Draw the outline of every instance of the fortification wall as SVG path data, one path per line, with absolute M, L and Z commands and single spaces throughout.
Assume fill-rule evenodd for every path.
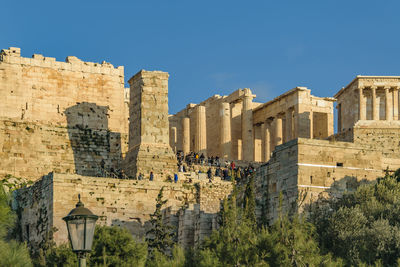
M 51 231 L 54 224 L 53 220 L 54 216 L 54 206 L 52 200 L 54 195 L 52 178 L 52 174 L 50 174 L 45 176 L 27 189 L 14 190 L 13 195 L 13 199 L 12 208 L 16 211 L 18 218 L 19 234 L 22 240 L 26 241 L 31 246 L 36 249 L 37 249 Z
M 8 174 L 18 177 L 22 177 L 34 181 L 38 179 L 43 175 L 52 171 L 64 173 L 98 176 L 108 176 L 102 170 L 110 172 L 112 168 L 117 171 L 123 156 L 122 152 L 122 148 L 127 146 L 128 136 L 106 130 L 93 130 L 90 128 L 80 127 L 69 128 L 61 126 L 49 125 L 5 118 L 0 118 L 0 175 L 4 176 Z
M 41 222 L 38 217 L 42 216 L 39 209 L 43 203 L 47 203 L 48 207 L 45 215 L 49 217 L 49 221 L 45 226 L 47 230 L 54 226 L 59 230 L 53 235 L 57 243 L 67 242 L 67 231 L 65 223 L 62 219 L 77 204 L 77 195 L 81 194 L 82 202 L 95 214 L 100 216 L 98 223 L 105 225 L 115 225 L 127 228 L 136 238 L 142 238 L 148 229 L 150 216 L 155 210 L 155 200 L 161 188 L 164 187 L 164 199 L 168 200 L 164 212 L 167 215 L 165 219 L 173 224 L 177 233 L 187 233 L 186 227 L 195 227 L 195 222 L 190 226 L 186 223 L 179 225 L 178 211 L 182 210 L 183 214 L 188 206 L 193 209 L 189 204 L 194 203 L 199 204 L 196 220 L 203 220 L 198 224 L 202 227 L 197 235 L 198 240 L 204 238 L 199 236 L 214 229 L 204 229 L 205 225 L 209 227 L 216 226 L 210 221 L 219 210 L 219 202 L 231 192 L 232 188 L 231 182 L 217 181 L 210 183 L 206 180 L 193 179 L 195 183 L 189 184 L 142 180 L 130 180 L 89 177 L 74 175 L 51 173 L 30 187 L 19 190 L 16 200 L 17 206 L 20 211 L 22 229 L 28 229 L 32 231 L 23 235 L 31 237 L 31 241 L 39 242 L 46 232 L 35 230 Z M 194 243 L 194 237 L 177 237 L 184 243 Z M 34 193 L 38 196 L 34 198 L 28 197 Z M 199 214 L 215 214 L 209 216 Z M 30 216 L 37 213 L 37 216 Z
M 276 147 L 269 162 L 261 167 L 257 174 L 256 193 L 259 200 L 258 215 L 266 215 L 267 220 L 272 221 L 277 218 L 280 206 L 283 211 L 297 210 L 297 208 L 304 209 L 309 205 L 320 198 L 331 197 L 340 197 L 344 192 L 354 190 L 362 181 L 371 181 L 384 175 L 385 166 L 385 156 L 380 149 L 365 145 L 343 142 L 299 138 Z M 280 194 L 282 194 L 282 203 L 280 203 Z M 297 199 L 301 202 L 296 203 Z
M 20 48 L 3 49 L 0 54 L 0 95 L 3 100 L 0 111 L 0 174 L 11 174 L 33 180 L 37 179 L 51 171 L 97 176 L 105 176 L 98 171 L 100 167 L 108 171 L 120 169 L 120 162 L 127 150 L 128 120 L 127 89 L 124 88 L 124 71 L 123 67 L 114 68 L 110 63 L 99 63 L 84 62 L 75 57 L 67 57 L 66 62 L 59 62 L 52 58 L 36 54 L 29 58 L 21 57 Z
M 173 175 L 177 168 L 177 162 L 175 153 L 173 152 L 169 143 L 168 99 L 168 73 L 159 71 L 148 71 L 142 70 L 129 79 L 130 89 L 130 120 L 129 143 L 129 150 L 126 157 L 124 170 L 131 176 L 138 177 L 141 173 L 146 175 L 152 172 L 159 175 L 156 177 L 162 179 Z
M 400 167 L 400 150 L 398 149 L 400 144 L 400 121 L 375 121 L 358 121 L 355 125 L 353 129 L 353 135 L 354 143 L 358 145 L 366 145 L 376 150 L 382 151 L 382 155 L 383 159 L 382 166 L 384 168 L 389 168 L 389 170 L 394 171 Z
M 53 58 L 35 54 L 30 58 L 21 57 L 19 48 L 2 49 L 0 60 L 0 95 L 4 101 L 0 108 L 0 116 L 15 119 L 21 119 L 25 121 L 49 123 L 64 126 L 68 125 L 66 110 L 82 102 L 94 103 L 100 106 L 107 107 L 107 116 L 108 126 L 111 131 L 122 133 L 128 133 L 128 107 L 125 102 L 124 71 L 123 67 L 114 68 L 110 63 L 103 62 L 102 64 L 82 61 L 75 57 L 70 56 L 66 58 L 66 62 L 58 62 Z

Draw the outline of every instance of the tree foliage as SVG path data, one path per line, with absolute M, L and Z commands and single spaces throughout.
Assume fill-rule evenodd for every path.
M 331 200 L 327 204 L 321 205 L 317 205 L 312 212 L 311 220 L 316 226 L 319 237 L 319 241 L 323 250 L 331 252 L 336 256 L 345 259 L 347 264 L 351 265 L 380 263 L 386 266 L 396 266 L 400 255 L 400 172 L 398 171 L 393 175 L 387 175 L 383 178 L 378 179 L 376 182 L 362 185 L 353 193 L 344 195 L 341 199 Z
M 323 255 L 320 251 L 316 237 L 315 227 L 310 223 L 299 217 L 290 218 L 282 213 L 280 217 L 270 228 L 256 223 L 255 208 L 255 201 L 252 177 L 241 187 L 236 188 L 230 198 L 224 200 L 220 215 L 220 228 L 216 231 L 208 238 L 204 242 L 200 249 L 195 252 L 195 266 L 340 266 L 341 262 L 333 260 L 329 254 Z
M 16 240 L 12 240 L 8 235 L 11 231 L 15 223 L 16 216 L 12 211 L 9 204 L 10 199 L 8 194 L 5 191 L 2 184 L 0 182 L 0 266 L 14 266 L 32 266 L 31 260 L 29 254 L 26 244 L 17 242 Z
M 143 242 L 141 243 L 137 242 L 133 239 L 132 235 L 127 229 L 115 226 L 111 227 L 107 226 L 97 226 L 95 230 L 93 245 L 89 260 L 91 265 L 108 266 L 138 266 L 136 267 L 144 266 L 147 258 L 147 244 Z
M 156 199 L 156 208 L 150 219 L 151 228 L 146 234 L 146 240 L 148 244 L 149 253 L 152 258 L 154 249 L 155 250 L 165 255 L 169 254 L 171 249 L 173 245 L 173 234 L 172 229 L 170 225 L 164 224 L 163 220 L 162 211 L 163 206 L 166 204 L 167 200 L 163 200 L 163 194 L 164 186 L 160 190 Z
M 151 267 L 176 267 L 193 266 L 189 264 L 190 258 L 185 254 L 185 250 L 179 246 L 175 245 L 172 250 L 172 252 L 171 256 L 166 255 L 156 249 L 153 252 L 153 258 L 148 260 L 146 266 Z

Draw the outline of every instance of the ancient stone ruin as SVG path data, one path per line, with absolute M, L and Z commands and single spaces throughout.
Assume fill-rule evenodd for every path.
M 14 201 L 23 238 L 32 246 L 38 245 L 55 226 L 58 230 L 53 234 L 58 243 L 66 241 L 67 235 L 64 223 L 61 219 L 74 207 L 79 192 L 86 206 L 99 216 L 101 224 L 127 227 L 136 237 L 143 237 L 149 226 L 148 220 L 155 207 L 155 199 L 161 187 L 165 188 L 164 196 L 168 201 L 164 213 L 166 221 L 175 226 L 178 242 L 185 246 L 195 246 L 217 226 L 217 213 L 220 208 L 220 201 L 230 194 L 233 183 L 216 178 L 210 184 L 205 173 L 196 172 L 201 166 L 178 174 L 176 152 L 181 151 L 186 154 L 192 151 L 211 157 L 219 157 L 224 161 L 234 161 L 238 164 L 253 164 L 257 166 L 256 181 L 257 213 L 265 215 L 270 222 L 276 218 L 279 206 L 279 195 L 283 196 L 282 209 L 292 209 L 300 195 L 305 197 L 299 208 L 306 210 L 311 203 L 325 197 L 339 197 L 345 192 L 353 189 L 364 180 L 372 180 L 400 167 L 400 153 L 398 148 L 400 141 L 399 100 L 400 76 L 358 76 L 333 97 L 315 97 L 306 87 L 297 87 L 265 103 L 254 102 L 255 95 L 247 88 L 237 90 L 227 96 L 215 95 L 198 104 L 190 104 L 174 115 L 168 115 L 168 72 L 142 70 L 128 80 L 130 88 L 125 88 L 124 69 L 106 62 L 98 63 L 85 62 L 75 57 L 69 57 L 63 62 L 36 54 L 29 58 L 21 57 L 20 49 L 11 47 L 0 52 L 0 93 L 4 101 L 0 108 L 0 176 L 28 179 L 34 183 L 15 192 Z M 337 108 L 337 133 L 334 133 L 334 102 Z M 176 173 L 180 177 L 176 184 L 167 181 Z M 149 181 L 150 172 L 154 172 L 154 181 Z M 140 173 L 144 180 L 136 180 Z

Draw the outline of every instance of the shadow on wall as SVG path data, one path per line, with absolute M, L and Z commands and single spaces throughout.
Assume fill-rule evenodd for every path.
M 355 192 L 361 185 L 363 185 L 376 182 L 376 180 L 368 180 L 364 179 L 358 180 L 357 177 L 345 175 L 342 179 L 336 180 L 331 184 L 329 188 L 320 193 L 314 198 L 307 201 L 309 203 L 304 203 L 303 211 L 308 212 L 312 212 L 316 205 L 323 203 L 327 203 L 330 201 L 334 201 L 342 197 L 346 194 Z M 303 191 L 302 194 L 308 194 L 311 192 Z
M 68 108 L 64 112 L 67 118 L 68 131 L 71 147 L 73 151 L 75 164 L 75 172 L 80 175 L 86 176 L 107 177 L 117 177 L 121 175 L 121 162 L 122 158 L 121 149 L 121 137 L 120 133 L 112 132 L 108 129 L 108 106 L 99 106 L 94 103 L 82 102 Z
M 141 218 L 130 218 L 130 220 L 129 221 L 117 219 L 113 219 L 111 223 L 111 226 L 115 226 L 122 227 L 128 229 L 131 234 L 138 240 L 144 239 L 146 236 L 147 230 L 148 232 L 151 228 L 151 223 L 148 221 L 142 222 Z
M 172 239 L 184 247 L 192 248 L 197 245 L 200 245 L 205 238 L 211 235 L 214 230 L 217 230 L 217 221 L 218 213 L 207 213 L 200 210 L 199 204 L 194 207 L 187 207 L 177 210 L 172 210 L 170 206 L 161 210 L 163 218 L 163 224 L 168 225 L 170 228 L 171 233 L 173 233 Z M 146 238 L 153 238 L 148 232 L 153 227 L 150 222 L 150 219 L 145 221 L 139 218 L 129 218 L 129 220 L 112 219 L 111 226 L 116 226 L 125 228 L 138 240 L 142 240 Z

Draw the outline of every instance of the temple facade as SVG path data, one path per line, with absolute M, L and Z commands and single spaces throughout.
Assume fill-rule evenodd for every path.
M 299 137 L 317 139 L 324 139 L 333 134 L 333 108 L 334 98 L 326 97 L 322 98 L 311 95 L 311 91 L 305 87 L 297 87 L 263 104 L 252 101 L 255 97 L 249 88 L 240 89 L 227 96 L 216 95 L 198 104 L 191 104 L 176 114 L 169 117 L 170 125 L 170 145 L 176 151 L 181 150 L 186 154 L 192 151 L 210 156 L 216 156 L 232 160 L 267 162 L 276 146 Z
M 351 83 L 344 87 L 334 96 L 337 100 L 338 120 L 338 132 L 345 131 L 353 127 L 358 120 L 391 121 L 397 121 L 399 118 L 399 100 L 400 76 L 357 76 Z

